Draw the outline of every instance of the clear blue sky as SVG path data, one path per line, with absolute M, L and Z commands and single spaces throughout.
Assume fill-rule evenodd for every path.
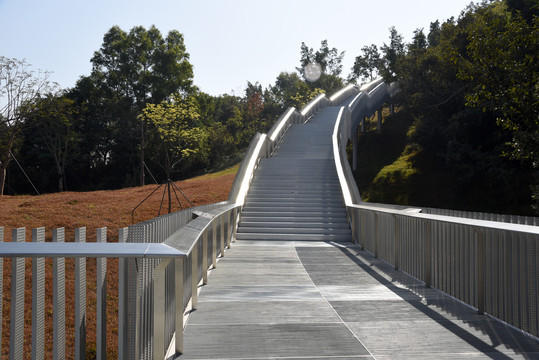
M 380 0 L 376 1 L 350 0 L 268 0 L 263 2 L 255 0 L 151 0 L 0 0 L 0 55 L 26 60 L 36 69 L 52 71 L 51 80 L 58 82 L 62 88 L 72 87 L 80 76 L 89 74 L 91 70 L 90 60 L 94 52 L 100 48 L 104 34 L 115 24 L 127 31 L 138 24 L 149 28 L 153 23 L 164 35 L 173 28 L 183 33 L 195 76 L 194 82 L 203 91 L 213 95 L 228 93 L 242 94 L 247 82 L 259 82 L 265 87 L 273 83 L 281 71 L 293 72 L 299 63 L 301 41 L 317 50 L 322 40 L 327 39 L 330 46 L 346 52 L 343 63 L 343 76 L 347 76 L 355 58 L 365 45 L 375 44 L 379 46 L 388 41 L 390 26 L 394 25 L 408 42 L 415 28 L 424 28 L 427 34 L 430 22 L 437 20 L 444 21 L 452 16 L 457 17 L 471 0 Z

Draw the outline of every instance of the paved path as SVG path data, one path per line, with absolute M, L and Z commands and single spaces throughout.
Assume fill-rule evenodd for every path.
M 354 245 L 349 230 L 341 225 L 346 222 L 343 203 L 335 200 L 336 176 L 329 139 L 338 108 L 325 108 L 306 125 L 295 125 L 271 159 L 264 159 L 248 196 L 238 231 L 238 239 L 217 263 L 217 268 L 210 272 L 209 285 L 201 287 L 198 309 L 190 315 L 185 331 L 185 353 L 180 359 L 414 359 L 422 358 L 443 359 L 492 358 L 496 359 L 539 358 L 539 343 L 506 326 L 463 305 L 409 277 Z

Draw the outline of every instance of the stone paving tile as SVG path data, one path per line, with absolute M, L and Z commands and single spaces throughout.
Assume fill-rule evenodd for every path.
M 350 332 L 344 324 L 306 323 L 281 324 L 235 325 L 189 326 L 185 332 L 185 354 L 179 359 L 232 358 L 278 358 L 301 357 L 305 359 L 338 356 L 369 355 L 368 351 L 360 343 Z M 222 334 L 230 334 L 223 338 Z

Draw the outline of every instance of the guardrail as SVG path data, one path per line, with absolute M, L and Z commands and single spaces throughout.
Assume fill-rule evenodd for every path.
M 537 219 L 529 218 L 524 219 L 485 214 L 457 212 L 440 209 L 425 209 L 426 214 L 419 209 L 380 204 L 374 205 L 362 202 L 346 156 L 345 148 L 363 117 L 371 114 L 396 93 L 397 89 L 394 85 L 388 86 L 377 79 L 370 87 L 347 99 L 339 114 L 333 133 L 334 156 L 345 203 L 355 242 L 376 256 L 432 286 L 476 308 L 479 313 L 487 313 L 534 336 L 539 336 L 539 264 L 537 260 L 539 253 L 539 227 L 515 224 L 510 222 L 525 222 L 537 225 Z M 471 217 L 498 220 L 494 221 L 471 219 Z
M 32 242 L 25 242 L 25 228 L 13 229 L 12 242 L 3 242 L 3 228 L 0 226 L 0 280 L 3 273 L 3 258 L 11 258 L 11 297 L 10 342 L 9 359 L 20 359 L 25 357 L 24 336 L 24 312 L 32 311 L 32 358 L 44 359 L 44 341 L 53 342 L 53 358 L 65 358 L 66 352 L 65 339 L 65 258 L 75 258 L 75 325 L 75 359 L 86 358 L 86 297 L 87 293 L 86 276 L 86 258 L 97 258 L 97 279 L 96 300 L 97 333 L 96 355 L 98 359 L 106 359 L 107 327 L 106 323 L 107 303 L 106 286 L 107 258 L 119 258 L 118 359 L 163 359 L 170 343 L 176 344 L 171 350 L 177 354 L 183 352 L 183 316 L 189 302 L 196 308 L 197 300 L 197 287 L 200 281 L 207 284 L 207 270 L 210 264 L 216 267 L 216 257 L 224 254 L 224 250 L 234 237 L 239 206 L 223 202 L 180 211 L 119 230 L 119 243 L 107 243 L 106 228 L 97 229 L 97 242 L 86 242 L 86 228 L 75 229 L 75 242 L 65 242 L 64 228 L 53 229 L 53 242 L 45 242 L 45 228 L 40 228 L 32 230 Z M 45 311 L 44 287 L 46 270 L 45 258 L 52 258 L 53 298 L 53 337 L 45 339 L 44 317 Z M 25 309 L 24 291 L 25 279 L 25 258 L 32 258 L 32 309 Z

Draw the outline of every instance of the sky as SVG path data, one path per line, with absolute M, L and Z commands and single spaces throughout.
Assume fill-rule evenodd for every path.
M 0 56 L 27 60 L 33 69 L 52 71 L 51 80 L 57 82 L 61 88 L 72 88 L 81 76 L 89 75 L 91 71 L 91 57 L 101 47 L 104 34 L 113 26 L 117 25 L 127 32 L 135 26 L 143 25 L 147 29 L 154 24 L 164 36 L 171 30 L 182 32 L 194 71 L 194 83 L 203 91 L 215 96 L 225 94 L 243 95 L 248 81 L 252 83 L 258 82 L 264 87 L 270 86 L 281 72 L 293 72 L 300 62 L 300 47 L 302 42 L 317 51 L 322 40 L 327 39 L 329 46 L 345 52 L 342 76 L 347 78 L 356 56 L 360 55 L 362 46 L 374 44 L 380 47 L 389 40 L 389 28 L 393 25 L 408 43 L 412 39 L 414 29 L 423 28 L 427 34 L 430 23 L 438 20 L 442 22 L 453 16 L 457 17 L 471 0 L 368 0 L 271 0 L 267 1 L 249 0 L 145 0 L 0 0 Z

